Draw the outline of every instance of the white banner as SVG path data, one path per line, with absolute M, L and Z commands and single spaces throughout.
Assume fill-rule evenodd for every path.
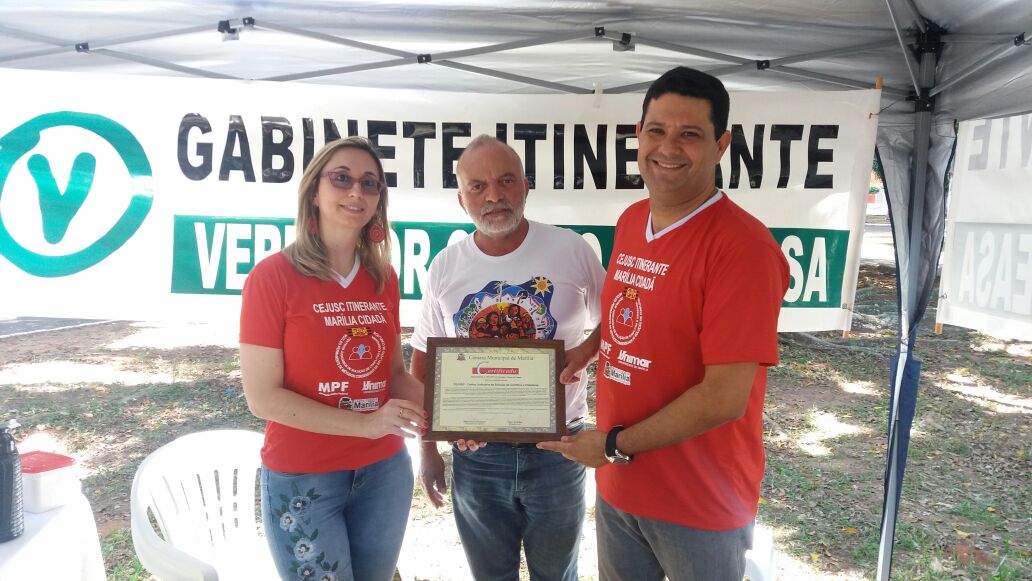
M 242 283 L 252 265 L 292 240 L 297 184 L 306 161 L 328 140 L 352 134 L 367 135 L 381 147 L 388 176 L 396 269 L 401 279 L 404 323 L 413 324 L 429 261 L 451 240 L 473 229 L 456 201 L 454 162 L 472 137 L 485 132 L 506 139 L 521 154 L 533 187 L 527 207 L 528 218 L 569 227 L 583 234 L 608 263 L 614 223 L 624 208 L 646 195 L 636 164 L 634 125 L 640 116 L 642 96 L 499 95 L 345 88 L 335 86 L 0 70 L 5 99 L 0 114 L 0 316 L 57 316 L 90 318 L 207 320 L 236 315 Z M 792 279 L 779 326 L 784 331 L 849 329 L 879 100 L 877 91 L 828 92 L 732 94 L 731 125 L 734 138 L 717 178 L 733 199 L 766 223 L 790 260 Z
M 937 322 L 975 329 L 1000 337 L 1032 340 L 1032 115 L 963 122 L 960 127 L 949 206 Z

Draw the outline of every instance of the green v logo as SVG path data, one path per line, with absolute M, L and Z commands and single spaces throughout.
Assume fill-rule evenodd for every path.
M 61 192 L 53 175 L 48 158 L 38 154 L 33 155 L 28 162 L 28 167 L 37 185 L 44 238 L 49 244 L 56 244 L 62 241 L 70 223 L 84 203 L 92 185 L 97 159 L 89 153 L 80 153 L 74 160 L 66 191 Z

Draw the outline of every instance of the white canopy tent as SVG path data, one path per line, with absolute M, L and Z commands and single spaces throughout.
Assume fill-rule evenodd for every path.
M 659 73 L 680 64 L 716 73 L 734 91 L 867 88 L 884 81 L 877 150 L 884 169 L 897 256 L 900 303 L 899 356 L 893 363 L 892 399 L 879 579 L 888 579 L 897 505 L 920 366 L 913 358 L 917 328 L 929 300 L 943 237 L 946 185 L 957 121 L 1032 112 L 1032 4 L 1025 0 L 832 0 L 818 3 L 801 0 L 727 0 L 719 3 L 694 0 L 563 1 L 529 0 L 514 6 L 480 0 L 391 2 L 384 1 L 288 0 L 270 1 L 108 0 L 102 2 L 46 1 L 0 4 L 0 67 L 142 75 L 191 76 L 491 93 L 642 92 Z M 3 86 L 0 92 L 18 91 L 18 87 Z

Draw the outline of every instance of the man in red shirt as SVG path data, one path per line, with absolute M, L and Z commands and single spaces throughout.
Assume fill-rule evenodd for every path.
M 777 320 L 789 279 L 787 262 L 767 228 L 714 187 L 716 168 L 732 137 L 726 130 L 730 99 L 720 80 L 707 74 L 680 66 L 659 77 L 645 95 L 642 118 L 637 127 L 639 167 L 650 197 L 628 207 L 617 223 L 613 251 L 602 295 L 602 318 L 597 383 L 597 429 L 539 445 L 597 469 L 597 527 L 600 579 L 695 579 L 739 581 L 744 575 L 744 553 L 750 546 L 764 464 L 762 417 L 767 367 L 778 363 Z

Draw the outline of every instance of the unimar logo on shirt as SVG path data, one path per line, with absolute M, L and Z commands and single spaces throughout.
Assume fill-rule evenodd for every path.
M 617 355 L 617 360 L 632 367 L 642 370 L 648 370 L 651 364 L 651 360 L 631 354 L 621 348 Z
M 151 209 L 153 200 L 151 166 L 142 146 L 129 130 L 107 117 L 87 113 L 64 111 L 40 115 L 0 136 L 0 254 L 26 273 L 41 277 L 62 277 L 82 271 L 99 263 L 123 246 L 139 229 Z

